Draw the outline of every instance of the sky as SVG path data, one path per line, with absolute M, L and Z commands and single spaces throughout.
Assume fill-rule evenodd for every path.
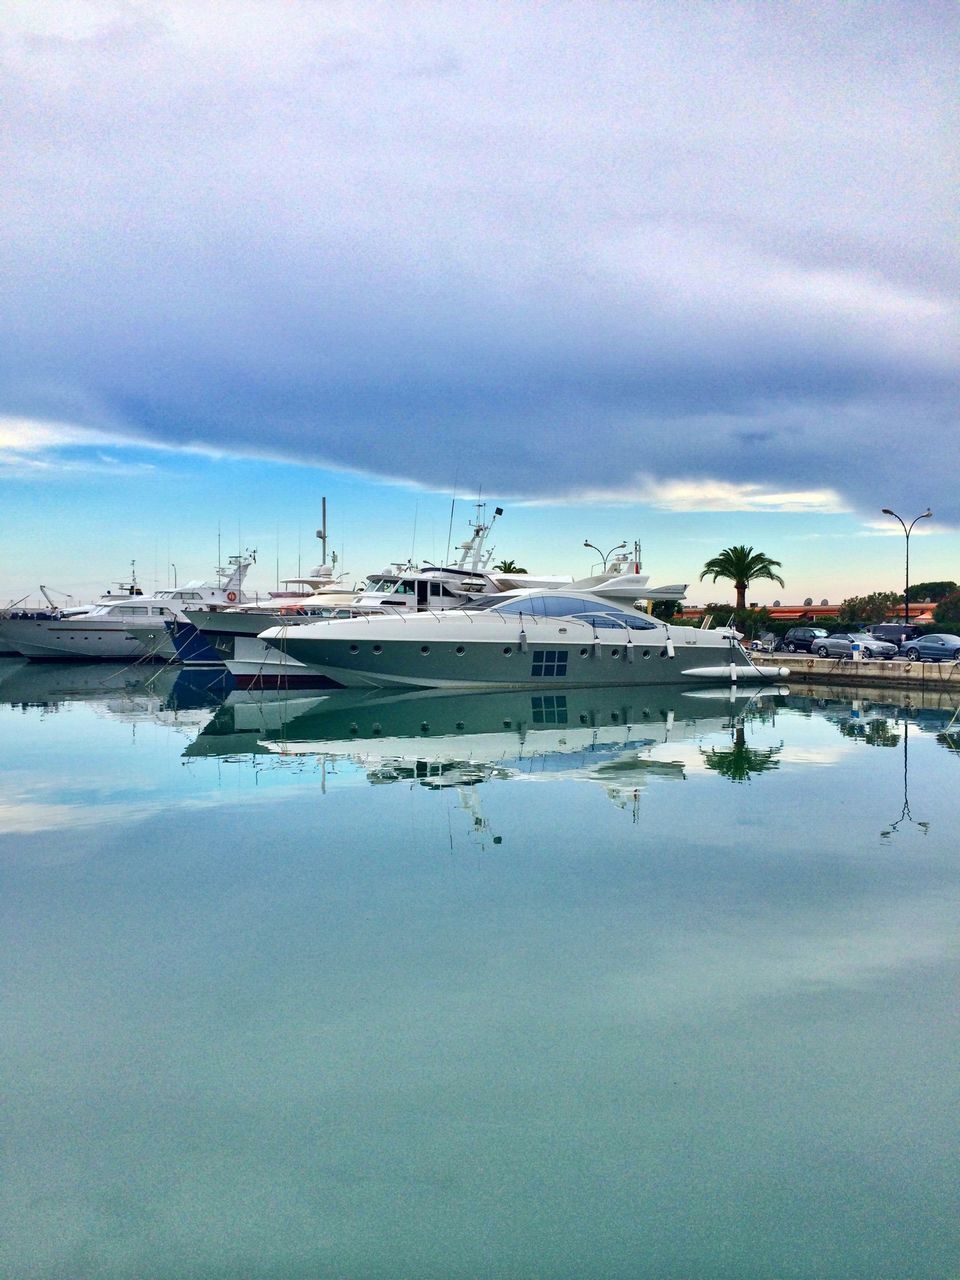
M 904 585 L 904 531 L 881 507 L 911 518 L 932 507 L 910 540 L 911 581 L 960 577 L 956 72 L 960 14 L 953 3 L 604 3 L 364 3 L 330 0 L 85 0 L 85 4 L 6 4 L 0 31 L 0 205 L 0 604 L 49 585 L 87 599 L 136 568 L 144 586 L 210 575 L 219 555 L 257 547 L 257 586 L 315 564 L 322 495 L 341 569 L 357 578 L 395 560 L 439 558 L 462 537 L 476 496 L 505 508 L 493 541 L 501 554 L 539 572 L 585 574 L 608 547 L 637 539 L 653 582 L 691 582 L 690 601 L 733 599 L 732 586 L 697 582 L 706 559 L 743 542 L 781 561 L 786 586 L 756 583 L 751 600 L 831 599 Z

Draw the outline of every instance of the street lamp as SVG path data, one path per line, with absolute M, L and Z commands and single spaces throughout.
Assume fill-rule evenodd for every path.
M 933 513 L 929 508 L 924 512 L 915 517 L 908 527 L 900 516 L 891 509 L 883 508 L 882 513 L 897 519 L 904 531 L 906 544 L 905 575 L 904 603 L 905 609 L 905 626 L 909 626 L 909 538 L 915 524 L 921 519 L 931 517 Z
M 611 548 L 605 555 L 598 547 L 586 540 L 584 540 L 583 546 L 596 550 L 601 557 L 603 565 L 604 572 L 606 572 L 608 558 L 616 551 L 626 547 L 627 544 L 625 540 Z

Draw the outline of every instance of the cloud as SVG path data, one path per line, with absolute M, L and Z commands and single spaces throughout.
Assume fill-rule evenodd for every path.
M 0 479 L 37 480 L 54 479 L 67 474 L 78 474 L 118 476 L 143 476 L 156 470 L 151 462 L 132 460 L 125 456 L 115 457 L 102 451 L 102 446 L 111 446 L 123 450 L 139 442 L 119 435 L 62 423 L 32 421 L 28 419 L 0 417 Z
M 7 85 L 3 310 L 0 314 L 0 412 L 180 447 L 286 457 L 445 488 L 459 480 L 523 497 L 632 493 L 641 475 L 672 510 L 701 497 L 723 511 L 933 505 L 947 524 L 960 524 L 960 500 L 942 459 L 957 449 L 958 284 L 951 129 L 959 24 L 955 9 L 802 5 L 785 8 L 566 5 L 545 10 L 496 4 L 293 6 L 271 3 L 231 10 L 101 2 L 77 9 L 42 1 L 10 17 L 1 51 Z
M 757 484 L 710 480 L 658 480 L 648 477 L 639 477 L 619 489 L 583 489 L 554 498 L 532 500 L 526 505 L 592 505 L 629 506 L 641 504 L 668 511 L 734 511 L 807 513 L 826 514 L 841 512 L 847 509 L 837 494 L 829 490 L 782 492 L 767 490 Z

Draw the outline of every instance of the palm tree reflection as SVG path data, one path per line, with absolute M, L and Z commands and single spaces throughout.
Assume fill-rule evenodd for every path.
M 779 769 L 779 756 L 784 743 L 776 747 L 764 749 L 754 748 L 747 744 L 745 736 L 745 725 L 739 718 L 732 727 L 732 746 L 721 750 L 714 748 L 701 751 L 706 767 L 735 783 L 747 782 L 752 775 Z

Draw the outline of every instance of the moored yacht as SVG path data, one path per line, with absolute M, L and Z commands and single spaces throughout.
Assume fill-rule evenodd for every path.
M 108 593 L 89 609 L 26 619 L 10 619 L 1 624 L 4 641 L 22 655 L 33 660 L 60 661 L 136 661 L 146 659 L 169 659 L 164 643 L 169 639 L 165 623 L 185 616 L 183 610 L 189 606 L 209 607 L 215 603 L 232 604 L 243 599 L 242 584 L 253 559 L 252 555 L 231 557 L 228 568 L 218 570 L 217 581 L 199 581 L 145 595 L 134 579 L 130 584 L 121 584 L 120 593 Z
M 294 628 L 281 626 L 265 631 L 260 638 L 283 654 L 306 664 L 322 677 L 346 687 L 511 688 L 723 682 L 780 678 L 788 673 L 785 668 L 763 672 L 753 665 L 732 629 L 696 629 L 666 623 L 625 602 L 676 592 L 676 588 L 651 589 L 638 583 L 638 575 L 617 574 L 609 581 L 588 579 L 565 588 L 514 590 L 481 598 L 458 608 L 407 616 L 396 614 L 316 622 Z M 636 585 L 624 584 L 623 577 L 632 577 Z
M 323 687 L 331 682 L 289 653 L 279 651 L 258 638 L 263 631 L 278 626 L 296 628 L 320 621 L 441 612 L 521 586 L 554 588 L 570 582 L 569 577 L 531 575 L 524 571 L 502 572 L 490 566 L 494 550 L 486 546 L 487 538 L 502 508 L 495 508 L 492 519 L 486 520 L 486 503 L 477 503 L 468 539 L 461 544 L 455 562 L 447 566 L 396 564 L 370 575 L 359 591 L 338 596 L 331 584 L 304 597 L 206 614 L 188 611 L 188 618 L 219 653 L 239 687 Z

